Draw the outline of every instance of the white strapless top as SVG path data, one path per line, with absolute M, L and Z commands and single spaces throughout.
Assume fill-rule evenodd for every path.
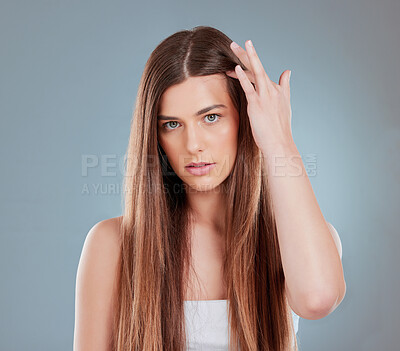
M 228 350 L 228 319 L 227 300 L 184 300 L 186 328 L 186 333 L 188 345 L 187 350 L 190 351 L 196 351 L 205 350 L 209 351 L 224 350 L 224 351 Z M 299 317 L 293 310 L 292 313 L 293 321 L 295 333 L 297 334 L 299 321 Z

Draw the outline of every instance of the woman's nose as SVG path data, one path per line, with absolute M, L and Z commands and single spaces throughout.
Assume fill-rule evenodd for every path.
M 195 124 L 187 127 L 186 134 L 186 146 L 189 152 L 196 152 L 200 149 L 203 150 L 204 148 L 204 143 L 203 138 L 204 140 L 203 132 L 201 127 Z

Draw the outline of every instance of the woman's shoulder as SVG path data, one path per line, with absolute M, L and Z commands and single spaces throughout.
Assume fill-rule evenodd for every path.
M 87 233 L 83 248 L 82 255 L 89 256 L 91 260 L 116 261 L 120 253 L 121 235 L 120 228 L 121 226 L 122 216 L 101 220 L 94 224 Z
M 89 231 L 88 236 L 96 236 L 99 240 L 120 241 L 120 232 L 123 215 L 118 217 L 115 217 L 102 220 L 94 224 Z
M 86 236 L 78 266 L 76 278 L 76 292 L 75 303 L 76 307 L 74 337 L 74 349 L 105 349 L 110 339 L 112 326 L 111 322 L 116 308 L 115 304 L 118 294 L 118 286 L 116 283 L 119 278 L 120 246 L 120 231 L 119 229 L 122 217 L 116 217 L 100 221 L 93 225 Z

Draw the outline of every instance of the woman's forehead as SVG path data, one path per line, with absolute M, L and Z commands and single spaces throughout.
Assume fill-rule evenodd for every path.
M 161 97 L 159 114 L 176 116 L 180 113 L 186 114 L 192 112 L 194 113 L 208 106 L 215 105 L 219 105 L 223 104 L 229 108 L 231 104 L 230 98 L 226 86 L 226 77 L 222 75 L 208 75 L 210 76 L 194 77 L 189 77 L 183 82 L 172 86 L 167 89 Z

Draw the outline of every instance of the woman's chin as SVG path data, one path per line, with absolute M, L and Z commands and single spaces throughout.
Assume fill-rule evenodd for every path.
M 219 184 L 211 183 L 186 183 L 186 186 L 187 192 L 207 192 L 218 191 L 219 189 Z

